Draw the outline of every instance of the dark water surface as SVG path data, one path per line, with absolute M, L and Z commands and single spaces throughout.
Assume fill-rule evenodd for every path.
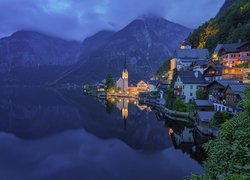
M 130 180 L 137 179 L 149 179 L 156 180 L 167 179 L 171 180 L 180 179 L 193 173 L 204 173 L 200 163 L 203 158 L 203 156 L 200 146 L 196 142 L 203 137 L 198 137 L 194 133 L 190 125 L 171 122 L 172 121 L 160 118 L 158 113 L 145 106 L 139 106 L 137 101 L 125 99 L 116 100 L 112 99 L 109 103 L 101 102 L 90 97 L 83 96 L 80 91 L 60 91 L 52 89 L 34 88 L 0 88 L 0 180 L 8 180 L 61 179 L 98 179 L 116 179 L 121 180 L 126 179 Z

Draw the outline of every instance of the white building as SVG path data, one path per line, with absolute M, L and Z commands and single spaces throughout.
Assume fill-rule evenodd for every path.
M 200 88 L 207 84 L 207 83 L 203 77 L 202 76 L 200 72 L 188 71 L 179 71 L 174 83 L 174 92 L 176 96 L 183 96 L 185 100 L 185 103 L 187 103 L 197 99 L 196 95 L 196 91 Z

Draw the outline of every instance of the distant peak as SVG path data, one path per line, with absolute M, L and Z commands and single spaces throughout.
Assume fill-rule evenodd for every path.
M 146 14 L 144 14 L 139 16 L 138 19 L 147 20 L 152 20 L 162 19 L 166 20 L 164 18 L 158 15 L 150 13 Z

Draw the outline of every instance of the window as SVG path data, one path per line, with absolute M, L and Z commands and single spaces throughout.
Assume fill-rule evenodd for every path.
M 193 89 L 193 85 L 190 85 L 190 89 Z
M 247 53 L 247 56 L 250 56 L 250 53 Z
M 190 93 L 191 98 L 193 95 L 193 93 Z
M 183 86 L 183 90 L 185 88 L 184 84 Z

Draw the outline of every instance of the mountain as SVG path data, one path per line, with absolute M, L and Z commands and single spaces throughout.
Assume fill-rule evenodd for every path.
M 7 67 L 9 72 L 12 69 L 10 68 L 23 66 L 28 67 L 33 67 L 47 65 L 55 65 L 66 66 L 70 65 L 75 64 L 78 58 L 80 43 L 72 41 L 66 41 L 56 38 L 51 37 L 37 32 L 29 31 L 18 31 L 13 34 L 9 37 L 4 38 L 0 39 L 0 64 Z
M 240 0 L 225 0 L 224 4 L 223 4 L 218 13 L 217 16 L 221 15 L 227 8 L 231 6 L 238 1 Z
M 208 48 L 211 54 L 218 43 L 234 43 L 240 41 L 238 40 L 245 41 L 250 41 L 250 4 L 249 0 L 226 0 L 224 4 L 216 17 L 208 21 L 199 27 L 190 34 L 189 39 L 193 47 L 197 48 Z
M 58 82 L 70 82 L 87 83 L 99 81 L 105 78 L 108 73 L 112 73 L 116 77 L 120 76 L 124 63 L 126 57 L 130 79 L 136 81 L 140 79 L 146 79 L 153 75 L 157 68 L 162 64 L 164 60 L 169 58 L 173 52 L 188 35 L 192 30 L 178 24 L 173 23 L 162 18 L 150 15 L 147 15 L 134 20 L 118 32 L 114 32 L 102 31 L 87 39 L 83 43 L 80 58 L 77 66 L 66 73 Z
M 41 33 L 30 31 L 18 31 L 8 37 L 0 39 L 0 73 L 3 74 L 0 78 L 0 81 L 18 83 L 18 82 L 22 83 L 26 82 L 28 83 L 32 83 L 36 80 L 36 83 L 41 83 L 45 81 L 50 81 L 54 78 L 58 78 L 58 75 L 69 67 L 76 63 L 79 57 L 81 43 L 73 41 L 67 41 L 60 39 L 48 36 Z

